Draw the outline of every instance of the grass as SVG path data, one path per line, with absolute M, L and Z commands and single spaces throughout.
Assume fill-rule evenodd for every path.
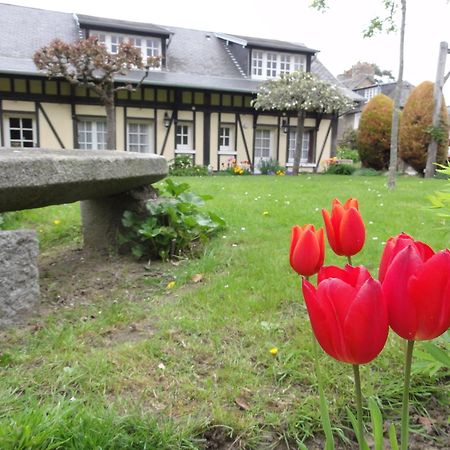
M 299 278 L 289 267 L 288 256 L 291 225 L 309 223 L 321 225 L 321 208 L 329 208 L 334 197 L 344 200 L 350 196 L 358 197 L 367 228 L 367 244 L 354 261 L 376 271 L 385 239 L 403 230 L 439 249 L 447 246 L 448 236 L 428 207 L 426 196 L 446 185 L 446 181 L 400 178 L 395 192 L 386 191 L 384 177 L 301 176 L 297 177 L 214 177 L 185 179 L 196 193 L 214 195 L 208 207 L 224 217 L 229 227 L 205 248 L 203 258 L 178 265 L 158 265 L 159 277 L 131 281 L 123 276 L 112 289 L 92 291 L 88 299 L 68 307 L 54 308 L 34 327 L 11 329 L 2 337 L 0 347 L 0 449 L 98 448 L 119 449 L 175 449 L 214 448 L 227 443 L 234 448 L 281 448 L 281 444 L 295 448 L 302 442 L 320 433 L 320 420 L 312 357 L 310 329 L 301 297 Z M 43 255 L 54 255 L 64 245 L 81 242 L 78 205 L 66 205 L 14 214 L 6 218 L 6 225 L 14 229 L 20 224 L 38 229 Z M 401 395 L 402 344 L 393 334 L 378 360 L 362 368 L 364 395 L 378 397 L 387 416 L 397 418 Z M 351 448 L 345 407 L 353 405 L 352 369 L 325 356 L 321 358 L 332 421 L 346 448 Z M 440 372 L 434 378 L 415 373 L 412 392 L 416 410 L 423 415 L 432 398 L 444 401 L 449 392 Z M 343 264 L 343 260 L 327 251 L 327 264 Z M 190 278 L 201 272 L 203 282 L 194 284 Z M 169 280 L 177 281 L 172 289 L 165 288 Z M 279 348 L 276 357 L 269 352 L 272 347 Z M 445 439 L 439 431 L 434 439 Z M 58 292 L 58 279 L 53 288 Z

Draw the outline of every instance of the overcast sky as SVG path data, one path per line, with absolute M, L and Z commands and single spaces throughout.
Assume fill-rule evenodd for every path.
M 338 75 L 358 61 L 374 62 L 382 69 L 391 70 L 396 77 L 398 70 L 399 38 L 397 33 L 366 39 L 362 37 L 362 31 L 374 16 L 383 14 L 382 0 L 328 0 L 330 7 L 327 12 L 321 13 L 309 8 L 310 0 L 221 0 L 184 0 L 108 1 L 78 0 L 74 2 L 64 2 L 60 0 L 10 0 L 3 2 L 8 3 L 67 12 L 75 12 L 106 17 L 198 29 L 208 31 L 218 31 L 258 37 L 301 42 L 312 48 L 320 50 L 319 57 L 324 64 L 334 75 Z M 407 0 L 406 46 L 404 79 L 416 85 L 425 80 L 435 81 L 440 41 L 450 42 L 450 4 L 445 0 Z M 450 80 L 444 90 L 447 102 L 450 103 Z M 446 72 L 450 71 L 450 54 L 447 59 Z

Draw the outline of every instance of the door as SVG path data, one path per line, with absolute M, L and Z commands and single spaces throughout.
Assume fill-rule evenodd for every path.
M 260 173 L 260 166 L 263 160 L 268 161 L 272 156 L 272 131 L 268 129 L 257 129 L 255 132 L 255 138 L 254 161 L 254 173 Z

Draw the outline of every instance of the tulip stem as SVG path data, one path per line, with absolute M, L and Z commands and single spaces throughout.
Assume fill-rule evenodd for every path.
M 352 261 L 351 256 L 347 256 L 347 260 L 349 265 L 352 265 Z
M 334 442 L 330 419 L 326 400 L 323 387 L 323 382 L 318 357 L 319 355 L 317 341 L 313 331 L 312 334 L 313 352 L 315 372 L 318 386 L 321 416 L 323 429 L 325 434 L 326 440 L 326 444 L 325 446 L 326 450 L 334 450 Z
M 366 449 L 364 438 L 363 421 L 362 400 L 361 381 L 360 377 L 359 364 L 353 364 L 354 378 L 356 395 L 357 411 L 358 434 L 357 437 L 360 449 Z
M 401 436 L 401 450 L 408 450 L 409 432 L 409 398 L 410 378 L 411 372 L 412 358 L 414 346 L 414 341 L 410 339 L 407 343 L 405 358 L 404 381 L 404 388 L 402 406 Z

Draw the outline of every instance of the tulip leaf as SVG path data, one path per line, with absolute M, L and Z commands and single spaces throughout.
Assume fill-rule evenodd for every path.
M 372 427 L 373 429 L 373 437 L 375 446 L 375 450 L 383 450 L 383 421 L 381 412 L 379 406 L 374 398 L 369 398 L 368 403 L 370 411 Z
M 360 442 L 359 431 L 357 418 L 355 416 L 351 411 L 351 410 L 347 408 L 347 412 L 352 425 L 352 427 L 358 440 L 359 448 L 363 450 L 370 450 L 368 445 L 365 440 L 363 436 L 362 438 L 362 442 Z
M 443 350 L 435 344 L 431 342 L 424 342 L 423 345 L 428 353 L 432 356 L 432 358 L 439 362 L 440 363 L 445 367 L 450 368 L 450 356 Z
M 399 450 L 399 446 L 396 432 L 395 425 L 392 423 L 389 428 L 389 438 L 392 450 Z

